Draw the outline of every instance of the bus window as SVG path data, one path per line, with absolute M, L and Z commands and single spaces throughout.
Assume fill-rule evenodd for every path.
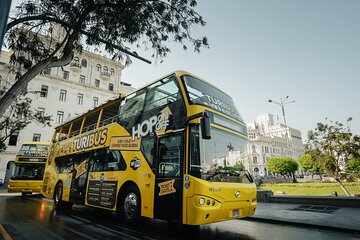
M 145 95 L 146 91 L 144 88 L 143 90 L 130 95 L 128 97 L 127 96 L 123 102 L 122 100 L 122 105 L 120 109 L 120 114 L 119 119 L 122 120 L 139 114 L 143 109 L 144 102 L 145 100 Z
M 181 166 L 180 161 L 181 163 L 181 155 L 182 157 L 181 151 L 182 139 L 181 135 L 174 135 L 176 136 L 172 136 L 161 138 L 160 140 L 158 157 L 159 155 L 159 170 L 158 168 L 159 177 L 165 177 L 167 178 L 176 177 L 180 176 L 180 172 Z
M 125 170 L 126 168 L 126 164 L 119 150 L 112 150 L 106 149 L 106 156 L 104 166 L 104 171 L 112 171 Z
M 106 149 L 102 148 L 103 149 L 98 149 L 93 152 L 91 159 L 92 164 L 91 171 L 93 172 L 110 171 L 114 171 L 125 170 L 126 168 L 126 164 L 122 156 L 118 150 L 111 150 L 107 148 Z
M 121 101 L 117 101 L 116 103 L 106 107 L 103 110 L 102 116 L 100 122 L 100 127 L 116 122 L 118 117 L 118 113 L 120 102 Z
M 167 104 L 172 103 L 178 100 L 178 97 L 181 96 L 178 85 L 175 82 L 175 77 L 173 76 L 166 79 L 164 79 L 151 85 L 146 96 L 146 103 L 144 109 L 144 111 L 148 111 L 155 108 L 163 106 Z
M 86 116 L 86 117 L 82 131 L 82 133 L 89 131 L 90 131 L 96 128 L 96 126 L 99 116 L 100 111 L 96 111 L 98 112 L 95 112 L 90 115 Z
M 151 168 L 153 167 L 155 163 L 154 164 L 155 148 L 155 138 L 151 137 L 143 137 L 141 141 L 141 150 L 145 157 Z
M 71 137 L 78 135 L 80 133 L 80 129 L 82 124 L 83 118 L 79 118 L 81 119 L 76 120 L 73 124 L 71 131 L 70 136 Z
M 72 124 L 68 124 L 64 126 L 61 128 L 61 133 L 58 138 L 59 141 L 61 141 L 67 138 L 68 136 L 69 129 L 71 125 Z

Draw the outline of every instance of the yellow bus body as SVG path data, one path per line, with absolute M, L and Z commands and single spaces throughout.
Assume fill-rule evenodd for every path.
M 8 184 L 7 189 L 9 193 L 21 193 L 26 194 L 37 193 L 41 193 L 43 181 L 43 179 L 32 180 L 30 179 L 16 179 L 10 178 Z M 36 167 L 44 166 L 45 169 L 46 160 L 47 160 L 48 151 L 47 149 L 46 153 L 39 155 L 29 155 L 23 154 L 21 155 L 17 154 L 17 155 L 14 162 L 15 163 L 15 167 L 22 164 L 31 166 Z M 25 145 L 29 146 L 34 145 L 40 145 L 49 147 L 51 143 L 47 142 L 25 142 L 21 145 Z M 43 160 L 42 162 L 37 162 L 31 161 L 32 158 L 40 159 L 44 159 Z
M 181 219 L 181 224 L 199 225 L 234 219 L 243 218 L 254 214 L 256 209 L 256 187 L 254 183 L 211 182 L 192 176 L 189 172 L 189 163 L 188 158 L 190 145 L 189 134 L 190 129 L 188 125 L 181 131 L 184 136 L 184 156 L 185 162 L 182 180 Z M 131 137 L 131 133 L 117 122 L 101 127 L 99 123 L 104 109 L 114 103 L 122 101 L 123 97 L 111 100 L 103 105 L 93 109 L 81 116 L 56 128 L 53 139 L 48 160 L 45 171 L 42 189 L 42 194 L 48 198 L 55 198 L 55 192 L 57 185 L 61 183 L 63 188 L 61 201 L 70 202 L 71 188 L 74 177 L 74 172 L 60 173 L 55 166 L 56 158 L 93 151 L 104 148 L 117 149 L 116 141 L 120 138 L 127 142 Z M 136 185 L 139 190 L 141 198 L 141 216 L 149 218 L 155 218 L 155 197 L 159 197 L 155 190 L 159 185 L 156 181 L 157 177 L 140 149 L 140 144 L 136 142 L 135 146 L 123 147 L 120 151 L 128 169 L 121 171 L 88 171 L 84 204 L 88 206 L 114 211 L 119 211 L 118 200 L 123 188 L 131 184 Z M 112 182 L 116 184 L 115 205 L 103 206 L 95 205 L 90 202 L 92 191 L 90 187 L 99 182 Z M 71 137 L 72 125 L 77 121 L 82 122 L 79 132 L 83 132 L 85 120 L 93 115 L 99 110 L 99 119 L 94 130 L 84 132 Z M 198 114 L 206 110 L 224 118 L 230 118 L 225 114 L 206 106 L 192 105 L 184 96 L 184 103 L 186 107 L 187 117 Z M 100 134 L 106 132 L 106 139 L 102 144 L 91 146 L 85 149 L 76 150 L 76 139 L 83 141 L 88 145 L 92 135 Z M 247 135 L 232 130 L 211 122 L 213 128 L 230 133 L 243 139 L 247 139 Z M 130 168 L 134 159 L 138 159 L 141 164 L 136 170 Z M 194 76 L 184 71 L 178 71 L 174 73 L 178 79 L 183 75 Z M 163 132 L 157 136 L 176 134 L 177 131 L 170 130 Z M 200 124 L 200 118 L 189 121 L 190 124 Z M 244 123 L 232 118 L 232 122 L 245 127 Z M 182 95 L 187 96 L 183 85 L 179 84 Z M 184 182 L 189 183 L 189 187 L 184 187 Z M 65 136 L 63 141 L 60 136 Z M 200 205 L 199 201 L 205 203 Z

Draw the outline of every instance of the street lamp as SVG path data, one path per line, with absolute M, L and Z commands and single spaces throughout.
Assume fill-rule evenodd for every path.
M 274 103 L 280 106 L 281 106 L 283 116 L 284 120 L 285 127 L 287 127 L 286 119 L 285 114 L 284 105 L 292 103 L 295 103 L 295 101 L 288 101 L 286 100 L 290 97 L 289 96 L 285 96 L 287 97 L 283 100 L 284 99 L 280 98 L 280 102 L 275 101 L 270 99 L 267 101 L 270 103 Z
M 280 98 L 280 102 L 275 101 L 270 99 L 268 101 L 269 103 L 273 103 L 279 105 L 281 107 L 284 121 L 284 123 L 286 130 L 286 135 L 289 149 L 290 151 L 290 145 L 288 133 L 288 129 L 286 121 L 285 111 L 284 107 L 286 104 L 295 103 L 295 101 L 288 101 L 289 95 L 283 100 L 284 99 Z

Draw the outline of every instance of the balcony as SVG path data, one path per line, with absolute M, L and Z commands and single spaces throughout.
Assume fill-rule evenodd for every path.
M 106 71 L 102 71 L 100 74 L 100 77 L 104 80 L 110 80 L 110 73 Z
M 76 71 L 80 71 L 81 69 L 81 64 L 78 62 L 74 62 L 70 63 L 70 69 Z

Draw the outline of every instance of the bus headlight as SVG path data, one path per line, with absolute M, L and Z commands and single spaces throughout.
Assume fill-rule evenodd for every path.
M 199 204 L 202 205 L 206 204 L 205 203 L 205 199 L 204 198 L 200 198 L 199 200 Z

